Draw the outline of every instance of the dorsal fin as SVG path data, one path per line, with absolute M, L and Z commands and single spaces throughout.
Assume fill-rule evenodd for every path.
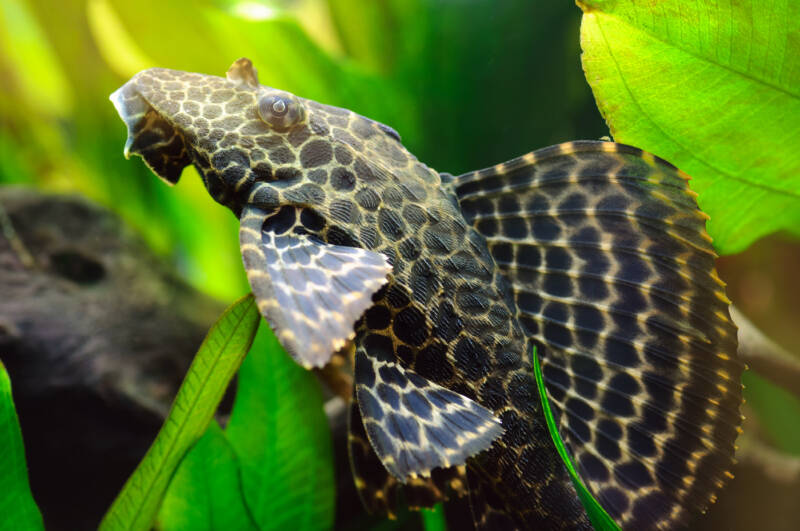
M 468 221 L 486 237 L 494 259 L 513 285 L 520 323 L 540 348 L 545 384 L 563 438 L 581 477 L 601 504 L 625 528 L 673 527 L 693 513 L 704 511 L 731 474 L 735 441 L 740 424 L 742 363 L 736 358 L 736 330 L 727 311 L 729 302 L 714 267 L 715 254 L 705 228 L 706 216 L 699 210 L 685 175 L 668 163 L 638 149 L 609 142 L 580 141 L 548 147 L 500 165 L 454 178 L 450 184 Z
M 259 88 L 259 84 L 257 72 L 250 59 L 242 57 L 236 60 L 231 66 L 226 73 L 227 79 L 243 87 L 246 87 L 254 90 Z

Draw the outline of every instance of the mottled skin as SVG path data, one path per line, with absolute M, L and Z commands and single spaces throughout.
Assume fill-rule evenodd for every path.
M 491 410 L 501 420 L 504 433 L 489 449 L 470 459 L 467 464 L 477 525 L 487 527 L 503 512 L 511 515 L 517 528 L 589 528 L 589 522 L 548 433 L 537 393 L 530 356 L 535 343 L 551 372 L 561 370 L 576 376 L 557 362 L 569 348 L 549 350 L 547 333 L 540 333 L 513 283 L 519 280 L 512 258 L 491 235 L 503 232 L 503 223 L 481 228 L 481 209 L 495 213 L 509 210 L 502 197 L 469 206 L 470 182 L 478 173 L 456 179 L 428 168 L 407 151 L 394 130 L 356 114 L 259 85 L 247 60 L 239 60 L 226 78 L 162 69 L 150 69 L 137 74 L 119 93 L 128 106 L 130 137 L 126 151 L 140 154 L 157 174 L 174 184 L 185 166 L 194 163 L 213 198 L 239 215 L 250 206 L 270 213 L 262 228 L 276 234 L 310 234 L 329 244 L 363 248 L 386 255 L 392 268 L 387 284 L 373 296 L 373 304 L 355 324 L 355 355 L 396 363 L 429 380 L 472 399 Z M 377 459 L 363 435 L 358 408 L 353 408 L 351 443 L 357 484 L 369 508 L 391 511 L 388 487 L 376 484 L 382 476 L 388 486 L 398 481 L 376 467 Z M 302 111 L 284 127 L 267 124 L 257 108 L 265 98 L 282 98 Z M 429 480 L 414 477 L 408 482 L 431 494 L 424 506 L 444 496 Z M 736 417 L 729 424 L 739 425 L 737 395 L 727 389 L 713 400 L 735 403 Z M 449 485 L 458 494 L 466 492 L 464 473 L 453 473 Z M 637 521 L 628 502 L 614 514 L 623 522 Z M 722 470 L 730 464 L 733 440 L 726 435 Z M 507 173 L 511 179 L 515 166 L 493 168 L 497 185 Z M 683 509 L 660 515 L 664 522 L 684 520 Z M 728 342 L 732 329 L 728 319 L 717 334 Z M 702 508 L 720 485 L 703 489 Z M 738 386 L 738 373 L 733 370 L 724 377 Z M 478 191 L 492 189 L 488 181 L 477 185 Z M 687 193 L 686 183 L 668 185 Z M 683 331 L 675 321 L 667 320 L 673 331 Z M 566 395 L 555 390 L 557 403 Z M 371 468 L 371 477 L 358 477 Z M 697 473 L 696 467 L 678 475 Z M 724 294 L 715 301 L 725 305 Z
M 544 381 L 562 438 L 582 479 L 611 516 L 628 529 L 673 528 L 695 512 L 703 512 L 732 474 L 734 443 L 741 426 L 742 363 L 736 356 L 736 329 L 730 318 L 724 287 L 714 268 L 715 254 L 704 227 L 707 216 L 698 209 L 686 175 L 668 163 L 634 147 L 606 142 L 572 142 L 544 148 L 497 166 L 458 177 L 454 183 L 465 218 L 488 239 L 493 259 L 514 286 L 517 314 L 525 334 L 537 340 L 542 357 Z
M 454 193 L 442 185 L 441 176 L 408 153 L 391 130 L 350 111 L 298 98 L 306 109 L 308 122 L 282 133 L 269 128 L 256 112 L 260 92 L 241 88 L 224 78 L 153 68 L 136 75 L 136 87 L 160 116 L 171 116 L 186 141 L 175 135 L 175 155 L 157 151 L 164 163 L 147 161 L 153 166 L 182 166 L 189 162 L 197 166 L 212 197 L 239 215 L 245 202 L 277 213 L 272 219 L 281 232 L 296 224 L 328 243 L 361 247 L 385 254 L 393 265 L 391 278 L 357 326 L 355 344 L 368 355 L 394 358 L 420 375 L 474 399 L 493 410 L 506 428 L 503 438 L 473 466 L 497 484 L 503 495 L 524 501 L 518 508 L 527 522 L 558 520 L 565 529 L 589 525 L 569 479 L 552 445 L 542 414 L 529 356 L 532 345 L 519 328 L 509 283 L 495 266 L 484 238 L 466 224 Z

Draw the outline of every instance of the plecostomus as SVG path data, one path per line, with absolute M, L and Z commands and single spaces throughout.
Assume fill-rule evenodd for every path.
M 742 365 L 723 285 L 714 269 L 715 254 L 686 175 L 666 162 L 636 148 L 609 142 L 579 141 L 548 147 L 492 167 L 455 177 L 428 168 L 404 148 L 395 130 L 345 109 L 325 105 L 259 84 L 250 60 L 240 59 L 221 77 L 156 68 L 140 72 L 110 97 L 129 130 L 124 154 L 137 154 L 167 183 L 177 182 L 185 165 L 195 165 L 212 197 L 241 219 L 240 240 L 243 260 L 258 306 L 288 353 L 304 367 L 321 367 L 345 347 L 354 347 L 354 391 L 350 414 L 349 449 L 354 480 L 367 510 L 392 515 L 401 489 L 411 507 L 428 506 L 448 497 L 469 495 L 476 528 L 573 529 L 591 526 L 546 426 L 531 359 L 535 346 L 558 430 L 581 479 L 613 519 L 626 529 L 672 528 L 707 508 L 729 477 L 740 419 Z

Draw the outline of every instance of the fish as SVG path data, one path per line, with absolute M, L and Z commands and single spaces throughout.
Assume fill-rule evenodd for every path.
M 579 477 L 610 517 L 624 529 L 662 529 L 678 527 L 706 510 L 732 475 L 736 439 L 741 430 L 742 370 L 725 287 L 715 269 L 716 256 L 688 176 L 669 163 L 638 148 L 608 141 L 573 141 L 536 150 L 509 161 L 458 176 L 433 170 L 409 152 L 393 128 L 355 113 L 260 84 L 252 61 L 241 57 L 223 77 L 158 68 L 141 71 L 110 96 L 128 131 L 124 155 L 138 155 L 164 182 L 175 185 L 185 167 L 194 165 L 211 197 L 240 219 L 240 254 L 259 309 L 288 354 L 304 368 L 319 368 L 349 349 L 353 354 L 353 391 L 349 411 L 348 450 L 356 488 L 367 511 L 392 517 L 402 496 L 411 507 L 429 507 L 440 501 L 468 496 L 476 529 L 591 529 L 591 523 L 548 430 L 534 372 L 533 353 L 541 360 L 541 375 L 555 425 Z

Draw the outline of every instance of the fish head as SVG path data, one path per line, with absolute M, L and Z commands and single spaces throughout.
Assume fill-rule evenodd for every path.
M 393 129 L 349 110 L 326 105 L 259 84 L 256 70 L 248 59 L 242 58 L 234 62 L 225 77 L 155 68 L 142 71 L 111 95 L 111 99 L 129 131 L 124 155 L 138 154 L 157 175 L 170 184 L 177 182 L 184 167 L 193 164 L 198 170 L 211 196 L 238 215 L 245 206 L 253 205 L 268 211 L 288 207 L 311 210 L 352 234 L 362 215 L 377 211 L 382 204 L 394 208 L 405 202 L 421 202 L 442 183 L 437 173 L 421 163 L 402 146 L 399 136 Z

